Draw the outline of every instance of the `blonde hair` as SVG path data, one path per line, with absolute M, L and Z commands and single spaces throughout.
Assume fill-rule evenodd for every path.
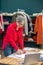
M 25 18 L 23 17 L 24 16 L 18 15 L 16 19 L 17 22 L 20 23 L 23 21 L 25 21 Z

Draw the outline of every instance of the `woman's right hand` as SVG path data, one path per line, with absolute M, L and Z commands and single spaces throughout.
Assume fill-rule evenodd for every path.
M 16 53 L 19 55 L 22 54 L 22 50 L 18 49 Z

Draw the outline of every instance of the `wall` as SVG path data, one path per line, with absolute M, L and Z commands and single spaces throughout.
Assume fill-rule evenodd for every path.
M 0 12 L 1 10 L 1 0 L 0 1 Z
M 12 12 L 17 11 L 18 8 L 23 9 L 29 14 L 31 14 L 35 12 L 41 12 L 41 11 L 43 8 L 43 0 L 1 0 L 1 10 L 4 12 Z

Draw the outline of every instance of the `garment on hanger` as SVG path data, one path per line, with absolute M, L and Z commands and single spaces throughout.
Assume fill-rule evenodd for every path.
M 42 15 L 40 15 L 36 17 L 35 25 L 34 30 L 34 31 L 37 35 L 37 44 L 42 44 Z
M 43 11 L 42 13 L 42 46 L 41 46 L 43 50 Z
M 1 15 L 0 18 L 0 35 L 2 32 L 2 26 Z

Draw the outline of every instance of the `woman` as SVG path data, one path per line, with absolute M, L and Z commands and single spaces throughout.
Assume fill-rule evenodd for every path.
M 15 22 L 9 25 L 7 29 L 5 36 L 4 36 L 3 45 L 2 48 L 4 51 L 4 55 L 7 56 L 13 53 L 16 51 L 18 54 L 24 53 L 26 51 L 24 50 L 24 42 L 23 42 L 23 36 L 22 36 L 23 35 L 23 26 L 24 26 L 24 22 L 25 22 L 25 20 L 23 16 L 19 16 L 16 18 L 16 21 L 14 21 Z M 18 46 L 18 45 L 20 45 Z M 20 46 L 20 47 L 19 47 Z

